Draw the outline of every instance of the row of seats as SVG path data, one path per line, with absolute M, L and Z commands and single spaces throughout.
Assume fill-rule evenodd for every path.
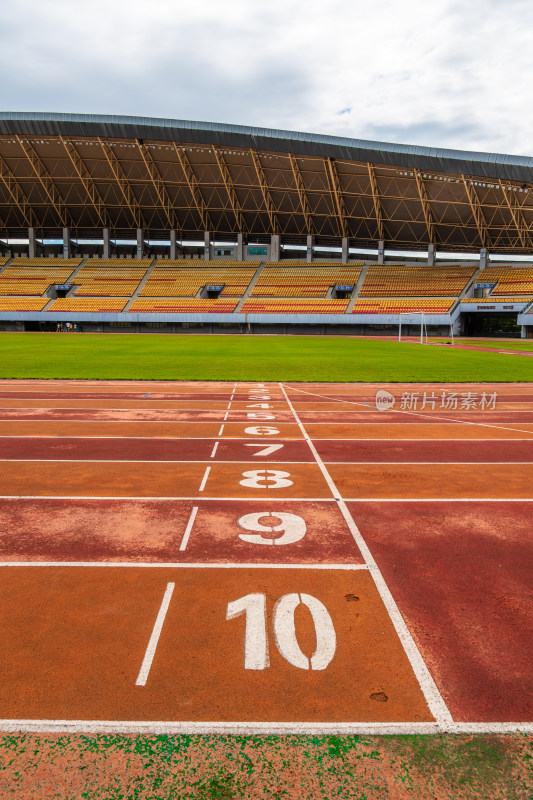
M 205 285 L 224 285 L 222 296 L 227 297 L 242 297 L 257 270 L 257 266 L 243 267 L 241 261 L 241 266 L 205 267 L 197 269 L 185 268 L 154 267 L 146 283 L 140 293 L 142 297 L 170 297 L 194 297 Z
M 119 267 L 121 270 L 127 268 L 126 265 L 131 265 L 131 267 L 142 268 L 147 269 L 152 263 L 153 259 L 149 258 L 139 259 L 129 259 L 111 258 L 107 259 L 95 258 L 88 258 L 84 267 L 105 268 Z
M 57 298 L 47 310 L 50 312 L 79 312 L 83 313 L 94 312 L 105 312 L 109 313 L 114 312 L 121 312 L 127 303 L 129 299 L 128 297 L 117 297 L 111 298 L 107 297 L 97 298 L 81 298 L 74 297 L 70 298 Z
M 74 265 L 64 266 L 65 261 L 60 261 L 61 267 L 56 264 L 47 268 L 40 267 L 25 267 L 12 264 L 5 268 L 0 275 L 0 295 L 26 295 L 35 296 L 42 295 L 51 284 L 67 282 L 74 269 Z
M 346 264 L 339 265 L 339 261 L 327 260 L 313 261 L 312 265 L 309 263 L 300 259 L 285 259 L 280 262 L 266 262 L 266 267 L 284 268 L 285 267 L 315 268 L 319 269 L 323 267 L 348 268 L 359 267 L 364 267 L 365 262 L 361 260 L 357 261 L 351 261 Z
M 360 297 L 425 297 L 449 295 L 458 296 L 467 286 L 475 271 L 474 266 L 448 265 L 444 267 L 407 267 L 398 265 L 390 266 L 369 267 L 360 291 Z
M 238 299 L 229 300 L 213 299 L 184 299 L 168 297 L 155 299 L 145 299 L 137 298 L 132 304 L 129 310 L 130 312 L 151 313 L 232 313 L 239 302 Z
M 22 312 L 27 311 L 41 311 L 49 301 L 50 298 L 46 297 L 0 297 L 0 311 L 18 311 Z
M 387 299 L 357 300 L 353 308 L 353 313 L 358 314 L 395 314 L 413 312 L 422 312 L 428 314 L 443 314 L 448 312 L 453 306 L 457 298 L 414 299 Z
M 13 259 L 11 266 L 28 267 L 36 266 L 37 267 L 49 266 L 58 267 L 71 267 L 71 270 L 80 265 L 83 259 L 80 257 L 76 257 L 67 259 L 52 257 L 33 258 L 23 257 L 17 257 Z
M 320 300 L 266 300 L 250 299 L 245 301 L 241 309 L 241 313 L 255 313 L 259 314 L 270 313 L 275 314 L 294 313 L 317 314 L 344 314 L 348 305 L 349 300 L 338 300 L 334 299 Z
M 489 266 L 482 271 L 478 277 L 478 282 L 497 283 L 490 293 L 492 297 L 500 296 L 523 295 L 529 295 L 533 294 L 533 267 L 518 267 L 507 265 Z
M 310 266 L 295 268 L 282 267 L 278 265 L 269 264 L 261 273 L 251 293 L 251 297 L 325 297 L 329 289 L 336 284 L 355 286 L 361 274 L 361 267 L 354 267 Z
M 91 267 L 83 266 L 74 278 L 74 284 L 79 287 L 76 291 L 76 297 L 88 296 L 132 296 L 146 273 L 146 267 L 129 267 L 124 269 L 114 268 Z
M 476 304 L 490 304 L 495 302 L 500 303 L 523 303 L 533 301 L 533 296 L 516 296 L 512 297 L 504 296 L 490 296 L 485 298 L 465 298 L 461 300 L 461 303 Z

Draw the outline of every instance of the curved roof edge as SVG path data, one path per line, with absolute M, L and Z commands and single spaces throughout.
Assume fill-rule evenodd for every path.
M 0 134 L 15 135 L 67 135 L 130 138 L 147 138 L 209 145 L 216 144 L 226 147 L 238 147 L 359 161 L 370 161 L 377 164 L 436 171 L 460 173 L 487 178 L 533 182 L 533 157 L 478 152 L 370 141 L 333 136 L 219 123 L 129 116 L 35 112 L 0 112 Z

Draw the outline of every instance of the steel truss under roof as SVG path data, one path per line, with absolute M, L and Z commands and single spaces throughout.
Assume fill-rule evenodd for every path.
M 310 234 L 326 245 L 347 236 L 352 246 L 375 247 L 378 240 L 402 249 L 420 249 L 432 244 L 443 250 L 479 251 L 483 246 L 495 252 L 533 253 L 533 158 L 388 144 L 324 136 L 208 123 L 92 115 L 0 113 L 0 233 L 11 238 L 26 235 L 29 226 L 44 236 L 69 227 L 73 236 L 98 238 L 103 227 L 119 235 L 142 227 L 151 238 L 167 238 L 170 228 L 186 239 L 205 230 L 223 238 L 242 233 L 252 240 L 277 233 L 290 242 Z

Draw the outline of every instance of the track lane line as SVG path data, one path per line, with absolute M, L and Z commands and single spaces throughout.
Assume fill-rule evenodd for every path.
M 384 723 L 374 722 L 340 723 L 308 722 L 274 722 L 158 721 L 73 720 L 2 719 L 0 723 L 0 730 L 7 733 L 92 733 L 141 734 L 154 735 L 173 734 L 278 735 L 416 735 L 449 733 L 454 734 L 503 734 L 514 733 L 533 734 L 533 723 L 494 722 L 480 723 Z
M 144 658 L 137 678 L 135 684 L 137 686 L 145 686 L 151 667 L 168 609 L 172 596 L 175 587 L 175 583 L 167 583 L 166 589 L 162 600 L 146 650 Z
M 171 496 L 127 495 L 115 496 L 101 495 L 97 496 L 77 495 L 0 495 L 0 500 L 18 500 L 29 499 L 42 501 L 47 500 L 73 500 L 77 501 L 94 500 L 102 501 L 115 500 L 164 501 L 180 501 L 184 500 L 191 501 L 205 500 L 221 502 L 231 501 L 256 502 L 262 498 L 249 496 L 233 497 L 229 497 L 205 496 L 201 498 L 197 496 Z M 300 497 L 276 497 L 269 494 L 267 502 L 334 502 L 333 497 L 316 497 L 312 498 Z
M 431 712 L 439 724 L 453 724 L 453 719 L 427 666 L 424 661 L 372 554 L 366 543 L 340 493 L 293 406 L 285 390 L 284 384 L 279 383 L 280 388 L 284 395 L 297 423 L 309 446 L 318 466 L 332 493 L 354 539 L 370 571 L 379 594 L 386 608 Z
M 409 414 L 421 417 L 459 424 L 464 424 L 525 433 L 532 433 L 530 431 L 486 423 L 472 422 L 465 420 L 452 419 L 409 410 L 394 409 L 390 409 L 385 413 L 394 413 Z M 346 403 L 352 405 L 360 405 L 368 407 L 378 411 L 377 407 L 365 402 L 344 400 L 344 399 L 333 398 L 317 394 L 284 384 L 280 383 L 280 387 L 283 391 L 285 387 L 293 391 L 298 391 L 302 393 L 336 402 Z M 365 423 L 368 424 L 380 424 L 378 423 Z
M 88 562 L 64 561 L 10 561 L 4 562 L 0 561 L 0 567 L 46 568 L 51 567 L 68 567 L 81 568 L 85 567 L 120 568 L 131 568 L 202 569 L 206 568 L 237 569 L 272 569 L 325 570 L 364 571 L 369 570 L 368 564 L 316 564 L 312 563 L 300 564 L 279 562 L 275 563 L 215 562 L 112 562 L 104 561 Z
M 182 540 L 179 547 L 179 551 L 183 552 L 186 548 L 196 517 L 198 510 L 198 506 L 194 506 L 192 509 Z
M 203 492 L 204 490 L 211 470 L 211 466 L 207 466 L 198 491 Z
M 402 461 L 398 462 L 390 461 L 331 461 L 324 459 L 325 463 L 336 466 L 348 465 L 403 466 L 424 466 L 463 465 L 467 466 L 500 465 L 510 466 L 519 465 L 533 465 L 533 460 L 527 461 L 487 461 L 483 460 L 473 462 L 461 461 Z M 106 464 L 121 463 L 144 464 L 199 464 L 206 463 L 206 459 L 197 460 L 171 459 L 158 460 L 154 459 L 69 459 L 65 458 L 55 459 L 29 458 L 0 458 L 0 463 L 6 462 L 65 463 L 99 463 Z M 307 465 L 314 462 L 306 461 L 293 461 L 286 460 L 267 463 L 294 465 Z M 250 464 L 250 460 L 234 460 L 228 461 L 222 460 L 221 464 Z M 214 458 L 219 443 L 217 441 L 209 458 Z

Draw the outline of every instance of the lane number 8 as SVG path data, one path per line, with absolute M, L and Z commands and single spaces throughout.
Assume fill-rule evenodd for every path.
M 282 596 L 276 603 L 273 615 L 273 623 L 276 645 L 281 655 L 293 666 L 300 669 L 317 671 L 326 669 L 334 657 L 336 649 L 336 633 L 329 613 L 325 607 L 316 597 L 303 593 L 292 593 Z M 263 670 L 270 666 L 266 618 L 266 595 L 254 592 L 227 604 L 226 620 L 230 620 L 245 614 L 246 618 L 244 650 L 244 668 L 250 670 Z M 316 639 L 316 650 L 309 659 L 302 651 L 297 640 L 295 628 L 295 611 L 300 603 L 307 607 L 314 623 Z

